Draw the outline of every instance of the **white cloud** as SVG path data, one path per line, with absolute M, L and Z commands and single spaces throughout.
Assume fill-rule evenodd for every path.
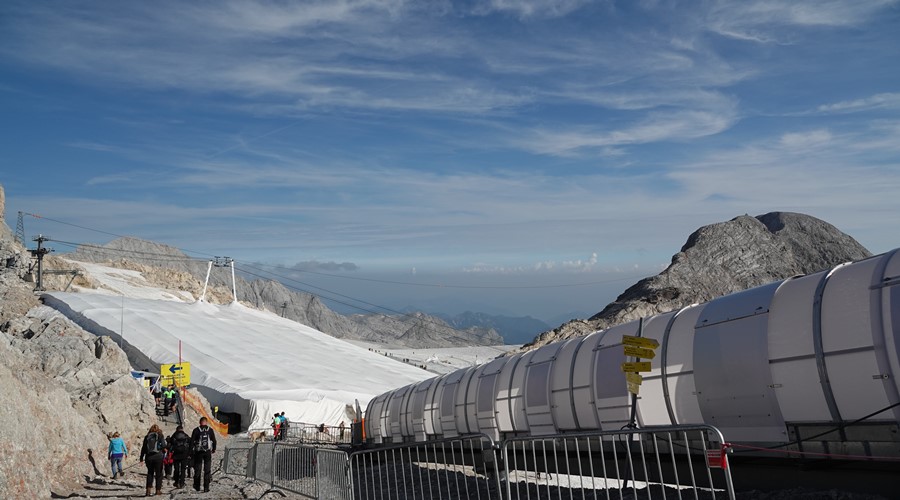
M 509 13 L 524 19 L 533 18 L 549 18 L 566 16 L 594 0 L 486 0 L 476 5 L 472 10 L 477 15 L 484 15 L 495 12 Z
M 824 113 L 850 113 L 868 111 L 875 109 L 892 109 L 900 107 L 900 93 L 881 93 L 864 98 L 833 103 L 818 106 L 817 111 Z
M 562 130 L 539 130 L 525 140 L 519 143 L 520 147 L 536 153 L 562 156 L 575 155 L 592 149 L 641 144 L 664 141 L 678 141 L 714 135 L 728 129 L 737 119 L 737 111 L 734 106 L 718 110 L 687 110 L 650 113 L 648 117 L 632 125 L 616 130 L 608 130 L 585 128 Z
M 831 132 L 823 129 L 803 132 L 796 132 L 786 133 L 782 135 L 779 141 L 780 145 L 789 149 L 808 148 L 811 146 L 823 145 L 833 139 Z
M 855 26 L 871 18 L 879 11 L 891 5 L 895 5 L 898 0 L 796 0 L 788 2 L 773 0 L 761 0 L 729 1 L 714 2 L 707 15 L 706 24 L 707 28 L 721 35 L 745 41 L 768 43 L 789 41 L 792 35 L 786 27 L 834 27 Z

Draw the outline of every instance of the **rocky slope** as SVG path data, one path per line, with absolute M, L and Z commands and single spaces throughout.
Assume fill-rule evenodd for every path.
M 549 343 L 585 334 L 636 319 L 677 309 L 724 295 L 797 275 L 814 273 L 842 263 L 870 257 L 871 253 L 851 237 L 824 221 L 804 214 L 785 212 L 773 212 L 755 217 L 744 215 L 731 220 L 702 227 L 689 236 L 681 251 L 674 255 L 670 265 L 658 275 L 644 279 L 629 288 L 600 312 L 586 320 L 574 320 L 541 334 L 522 349 L 533 349 Z
M 354 315 L 349 318 L 360 325 L 361 340 L 395 347 L 422 348 L 450 347 L 484 345 L 486 346 L 504 344 L 503 339 L 492 328 L 471 327 L 464 330 L 457 330 L 439 318 L 422 313 L 413 313 L 402 316 L 376 314 L 366 315 Z
M 547 323 L 529 316 L 519 317 L 514 317 L 499 315 L 494 315 L 478 312 L 467 311 L 456 315 L 437 315 L 455 329 L 464 329 L 475 327 L 495 330 L 502 338 L 506 344 L 523 344 L 532 340 L 534 336 L 550 328 Z
M 368 341 L 406 347 L 455 347 L 473 345 L 494 345 L 503 343 L 503 339 L 491 328 L 473 327 L 457 329 L 438 318 L 420 313 L 393 316 L 377 314 L 345 316 L 332 311 L 317 297 L 312 294 L 291 290 L 278 281 L 259 279 L 248 281 L 237 275 L 237 294 L 240 301 L 257 308 L 268 310 L 338 338 Z M 200 295 L 207 270 L 207 261 L 193 259 L 174 247 L 133 238 L 119 238 L 101 246 L 83 246 L 67 257 L 76 261 L 103 263 L 117 267 L 140 271 L 150 282 L 165 288 L 187 291 L 196 296 Z M 210 287 L 206 296 L 210 302 L 223 303 L 231 300 L 231 273 L 215 269 L 210 278 Z
M 85 479 L 106 470 L 107 432 L 117 431 L 122 434 L 131 450 L 139 449 L 140 440 L 156 418 L 151 397 L 130 374 L 130 366 L 123 351 L 108 338 L 91 335 L 49 308 L 42 306 L 32 292 L 33 284 L 22 281 L 26 263 L 23 258 L 16 266 L 0 268 L 0 408 L 0 498 L 48 498 L 53 494 L 63 496 L 78 489 Z M 0 258 L 4 259 L 26 251 L 15 242 L 9 229 L 0 217 Z M 127 460 L 127 466 L 137 462 L 136 453 Z

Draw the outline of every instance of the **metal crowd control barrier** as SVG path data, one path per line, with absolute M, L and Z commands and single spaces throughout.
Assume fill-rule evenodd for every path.
M 226 474 L 245 476 L 270 485 L 271 487 L 293 492 L 308 498 L 343 500 L 351 500 L 350 485 L 348 474 L 348 455 L 344 451 L 290 443 L 252 443 L 248 441 L 236 441 L 224 450 L 223 468 Z
M 353 500 L 432 499 L 502 499 L 495 443 L 486 435 L 470 435 L 463 437 L 418 443 L 391 445 L 373 450 L 355 452 L 349 455 Z
M 684 492 L 690 498 L 726 498 L 734 500 L 735 496 L 726 454 L 727 450 L 721 433 L 715 427 L 700 425 L 650 428 L 508 439 L 502 445 L 506 499 L 572 499 L 677 498 L 681 499 Z
M 247 431 L 247 435 L 257 435 L 262 440 L 272 440 L 307 443 L 340 445 L 341 444 L 350 444 L 352 439 L 352 432 L 350 427 L 341 428 L 337 426 L 326 426 L 302 423 L 291 423 L 284 431 L 279 433 L 278 439 L 275 439 L 274 431 L 271 427 L 263 428 L 252 428 Z
M 727 455 L 728 447 L 718 429 L 705 425 L 654 427 L 506 439 L 499 447 L 486 435 L 477 435 L 415 443 L 395 444 L 348 454 L 341 450 L 282 442 L 236 443 L 225 451 L 225 473 L 244 475 L 309 498 L 346 500 L 467 499 L 615 499 L 659 498 L 734 499 L 735 495 Z
M 223 469 L 226 474 L 237 475 L 248 477 L 253 477 L 253 472 L 252 468 L 255 449 L 255 444 L 247 442 L 236 442 L 225 449 L 223 460 Z

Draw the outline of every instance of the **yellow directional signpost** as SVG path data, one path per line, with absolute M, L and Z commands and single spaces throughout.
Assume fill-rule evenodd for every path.
M 656 355 L 654 350 L 659 346 L 659 342 L 654 339 L 625 335 L 622 339 L 623 348 L 625 356 L 641 359 L 654 359 Z M 639 372 L 649 372 L 652 370 L 650 361 L 636 361 L 634 362 L 624 362 L 621 367 L 623 372 L 625 372 L 627 388 L 629 392 L 635 395 L 639 394 L 640 386 L 643 379 Z
M 624 352 L 626 356 L 631 356 L 639 358 L 650 359 L 654 359 L 656 354 L 652 349 L 649 349 L 624 345 Z
M 622 343 L 627 346 L 643 347 L 650 349 L 655 349 L 659 346 L 659 342 L 654 339 L 647 338 L 643 337 L 629 336 L 625 335 L 622 339 Z
M 174 384 L 180 387 L 190 385 L 190 362 L 181 362 L 183 363 L 167 364 L 162 364 L 160 367 L 160 372 L 163 385 L 167 386 L 173 384 Z
M 622 372 L 649 372 L 652 370 L 650 362 L 626 362 L 622 364 Z

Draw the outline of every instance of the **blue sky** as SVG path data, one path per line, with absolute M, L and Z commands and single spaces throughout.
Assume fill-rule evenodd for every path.
M 133 235 L 207 253 L 351 276 L 476 287 L 438 290 L 307 274 L 310 283 L 382 305 L 481 310 L 545 317 L 572 311 L 595 312 L 639 277 L 658 272 L 696 227 L 736 216 L 782 210 L 803 212 L 828 220 L 877 253 L 899 246 L 900 212 L 900 3 L 880 0 L 688 2 L 551 0 L 547 1 L 330 1 L 320 2 L 4 2 L 0 8 L 0 170 L 8 195 L 7 224 L 21 210 L 112 233 Z M 77 242 L 105 242 L 106 235 L 30 218 L 26 231 Z M 576 285 L 542 290 L 492 287 Z

